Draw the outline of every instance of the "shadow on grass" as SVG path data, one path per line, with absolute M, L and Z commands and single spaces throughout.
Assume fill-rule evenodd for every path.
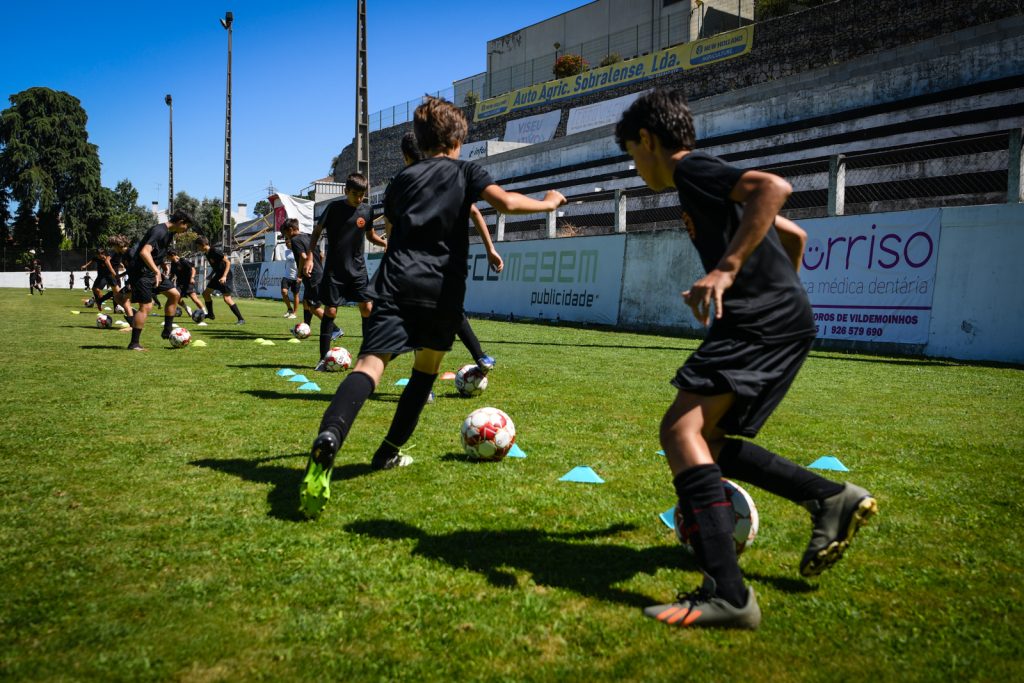
M 127 350 L 127 344 L 123 345 L 114 346 L 108 345 L 80 345 L 79 348 L 85 350 L 117 350 L 122 351 Z
M 236 368 L 279 368 L 288 367 L 287 363 L 263 363 L 241 364 L 229 364 L 225 367 Z
M 533 529 L 458 531 L 433 535 L 403 521 L 379 519 L 353 522 L 344 527 L 347 532 L 389 540 L 412 539 L 417 541 L 412 554 L 447 563 L 454 568 L 479 572 L 493 587 L 515 588 L 520 584 L 512 569 L 528 572 L 537 585 L 568 589 L 584 596 L 634 607 L 642 607 L 664 601 L 666 595 L 656 598 L 616 587 L 639 573 L 653 574 L 662 568 L 680 568 L 689 561 L 676 547 L 658 546 L 640 550 L 620 545 L 582 542 L 593 539 L 609 537 L 636 527 L 632 525 L 615 524 L 603 529 L 564 533 Z
M 305 392 L 298 392 L 298 391 L 287 393 L 265 390 L 243 390 L 241 393 L 247 394 L 262 399 L 291 399 L 321 401 L 330 401 L 333 395 L 330 393 Z
M 251 460 L 241 459 L 204 459 L 192 461 L 189 464 L 226 473 L 254 483 L 269 484 L 273 487 L 267 494 L 267 501 L 270 507 L 269 516 L 286 521 L 305 521 L 305 517 L 299 512 L 298 491 L 304 475 L 305 460 L 297 467 L 266 464 L 274 461 L 308 456 L 308 452 L 301 452 Z M 351 463 L 335 467 L 332 476 L 332 482 L 344 481 L 363 476 L 372 472 L 370 465 L 365 463 Z
M 816 585 L 809 583 L 805 580 L 786 576 L 770 576 L 754 573 L 744 572 L 744 578 L 748 580 L 770 585 L 781 592 L 796 594 L 797 593 L 810 593 L 815 592 L 819 589 Z

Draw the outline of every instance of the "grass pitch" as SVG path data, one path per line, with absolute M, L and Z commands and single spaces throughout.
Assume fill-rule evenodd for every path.
M 360 416 L 335 468 L 332 502 L 316 523 L 296 515 L 298 483 L 318 421 L 341 376 L 307 373 L 324 391 L 304 394 L 274 372 L 283 367 L 308 372 L 316 358 L 316 341 L 289 344 L 282 303 L 240 301 L 249 324 L 239 328 L 218 299 L 219 320 L 202 329 L 180 318 L 208 347 L 172 350 L 158 338 L 160 317 L 153 317 L 142 339 L 149 353 L 127 353 L 128 334 L 96 329 L 78 291 L 50 290 L 43 297 L 0 289 L 4 337 L 0 386 L 0 680 L 404 680 L 427 681 L 1015 680 L 1024 670 L 1020 522 L 1024 484 L 1024 371 L 943 361 L 813 352 L 796 384 L 757 441 L 802 464 L 833 454 L 852 470 L 844 476 L 875 493 L 881 509 L 838 566 L 817 580 L 802 580 L 796 569 L 811 527 L 805 511 L 750 486 L 761 515 L 761 533 L 740 562 L 761 601 L 765 619 L 759 632 L 683 632 L 644 618 L 639 609 L 699 584 L 699 573 L 656 516 L 675 502 L 666 463 L 657 453 L 657 422 L 674 394 L 667 381 L 697 342 L 681 338 L 474 320 L 485 349 L 499 360 L 485 395 L 459 399 L 451 382 L 440 382 L 413 439 L 413 467 L 373 474 L 367 463 L 389 423 L 411 359 L 398 358 Z M 460 454 L 457 430 L 466 413 L 483 405 L 499 406 L 513 417 L 527 459 L 474 464 Z M 560 476 L 578 464 L 594 467 L 605 485 L 559 483 Z M 355 353 L 360 343 L 357 313 L 343 309 L 344 345 Z M 457 346 L 443 368 L 453 371 L 471 359 Z

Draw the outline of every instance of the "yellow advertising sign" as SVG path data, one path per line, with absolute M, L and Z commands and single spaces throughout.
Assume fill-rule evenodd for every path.
M 745 27 L 709 38 L 679 45 L 651 54 L 588 71 L 578 75 L 534 85 L 479 102 L 475 107 L 474 121 L 480 121 L 536 105 L 575 97 L 669 73 L 681 69 L 690 69 L 740 56 L 749 52 L 753 42 L 753 24 Z

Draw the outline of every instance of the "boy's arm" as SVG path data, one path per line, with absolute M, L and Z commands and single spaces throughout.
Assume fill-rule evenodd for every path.
M 228 276 L 230 272 L 231 266 L 230 258 L 226 254 L 224 257 L 225 269 L 223 275 L 218 279 L 221 284 L 225 283 Z
M 490 236 L 488 227 L 481 213 L 475 205 L 471 205 L 471 209 L 470 213 L 473 224 L 485 247 L 487 253 L 488 261 L 491 267 L 495 272 L 500 273 L 503 268 L 503 260 L 494 247 Z
M 191 271 L 189 279 L 189 284 L 193 283 L 195 280 L 195 276 L 197 272 L 197 269 L 193 266 L 191 269 Z
M 305 277 L 310 277 L 313 270 L 313 256 L 314 250 L 318 249 L 319 241 L 323 228 L 323 223 L 320 222 L 315 225 L 310 241 L 310 252 L 306 255 L 303 267 L 303 272 Z
M 156 265 L 151 253 L 153 248 L 152 245 L 147 243 L 141 247 L 138 253 L 144 264 L 155 274 L 156 284 L 159 284 L 161 280 L 161 274 L 160 270 Z
M 782 245 L 793 263 L 795 270 L 799 272 L 807 239 L 807 233 L 796 224 L 788 219 L 781 216 L 776 216 L 775 221 L 775 225 Z
M 790 184 L 781 177 L 758 171 L 746 171 L 739 179 L 729 196 L 731 200 L 744 205 L 741 222 L 724 255 L 714 269 L 683 293 L 683 298 L 693 311 L 696 318 L 705 326 L 710 323 L 712 303 L 716 320 L 723 316 L 722 300 L 725 290 L 732 286 L 741 267 L 764 238 L 782 207 L 792 191 Z
M 516 192 L 507 192 L 496 184 L 490 184 L 480 193 L 480 197 L 501 213 L 510 214 L 524 214 L 546 212 L 552 211 L 567 202 L 565 197 L 557 191 L 549 190 L 541 201 Z
M 387 247 L 387 241 L 379 236 L 374 229 L 371 221 L 365 232 L 366 239 L 373 244 L 385 248 Z

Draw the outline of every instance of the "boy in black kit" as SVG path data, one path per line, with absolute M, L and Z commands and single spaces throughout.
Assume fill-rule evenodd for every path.
M 720 159 L 694 149 L 695 137 L 691 115 L 682 92 L 657 90 L 639 98 L 623 115 L 614 132 L 619 146 L 633 158 L 639 174 L 653 191 L 677 188 L 686 229 L 708 273 L 681 295 L 700 321 L 711 328 L 705 340 L 677 372 L 672 382 L 679 392 L 660 423 L 660 441 L 667 455 L 685 524 L 696 531 L 690 537 L 697 561 L 705 575 L 703 586 L 672 603 L 645 608 L 645 615 L 675 626 L 757 628 L 762 617 L 753 589 L 744 585 L 733 542 L 734 518 L 721 482 L 723 476 L 747 482 L 806 507 L 812 513 L 813 535 L 800 563 L 801 575 L 816 576 L 839 560 L 859 528 L 878 511 L 875 499 L 859 486 L 832 482 L 756 445 L 727 435 L 754 437 L 788 390 L 812 345 L 815 334 L 811 305 L 797 275 L 807 234 L 778 214 L 792 190 L 787 181 L 771 174 L 732 167 Z
M 132 338 L 128 348 L 132 350 L 145 350 L 139 342 L 147 318 L 157 294 L 165 293 L 167 297 L 167 305 L 164 312 L 164 325 L 161 335 L 164 339 L 169 337 L 178 300 L 180 295 L 172 282 L 162 276 L 162 266 L 175 234 L 185 233 L 194 222 L 190 214 L 182 211 L 175 211 L 166 222 L 155 225 L 149 229 L 137 244 L 131 249 L 132 257 L 128 266 L 129 285 L 132 291 L 131 302 L 140 304 L 132 320 Z
M 319 289 L 323 274 L 323 263 L 321 251 L 317 246 L 312 244 L 310 235 L 301 233 L 299 223 L 297 219 L 292 218 L 285 220 L 280 229 L 288 247 L 292 252 L 297 264 L 297 271 L 303 285 L 302 290 L 302 300 L 304 312 L 303 320 L 308 326 L 314 315 L 322 320 L 324 312 L 323 307 L 319 300 Z M 342 334 L 335 324 L 332 339 Z M 312 260 L 312 268 L 306 273 L 305 264 L 308 260 Z
M 233 299 L 233 276 L 229 259 L 218 249 L 211 246 L 209 239 L 200 235 L 196 240 L 197 247 L 206 257 L 211 267 L 212 272 L 203 294 L 206 310 L 206 317 L 211 320 L 217 319 L 213 311 L 212 294 L 214 290 L 221 293 L 225 302 L 236 316 L 236 324 L 241 325 L 246 323 Z
M 197 271 L 193 263 L 189 260 L 180 256 L 177 250 L 171 248 L 169 255 L 171 262 L 171 272 L 182 301 L 187 296 L 196 304 L 196 310 L 189 310 L 188 304 L 183 304 L 187 314 L 197 322 L 202 321 L 205 316 L 205 310 L 194 288 L 194 280 Z
M 346 300 L 356 302 L 364 319 L 368 317 L 372 308 L 368 286 L 368 280 L 363 250 L 363 238 L 383 248 L 388 244 L 373 231 L 372 209 L 363 202 L 367 188 L 367 179 L 357 172 L 347 176 L 345 187 L 345 201 L 337 200 L 329 204 L 313 230 L 311 245 L 315 248 L 322 233 L 327 235 L 327 253 L 318 298 L 324 307 L 319 338 L 320 360 L 315 369 L 319 371 L 325 370 L 324 358 L 328 351 L 336 330 L 335 319 L 338 307 Z M 315 266 L 308 258 L 303 267 L 304 275 L 310 276 Z
M 336 455 L 366 399 L 373 392 L 391 358 L 402 353 L 415 350 L 412 375 L 399 400 L 390 429 L 371 461 L 372 468 L 380 470 L 407 465 L 412 461 L 399 450 L 411 437 L 446 353 L 450 348 L 462 319 L 467 273 L 468 235 L 466 228 L 471 207 L 479 197 L 504 213 L 534 213 L 553 210 L 565 202 L 563 195 L 550 190 L 541 201 L 501 189 L 478 164 L 458 160 L 468 126 L 460 109 L 443 100 L 427 97 L 414 113 L 414 128 L 418 145 L 427 158 L 402 170 L 390 183 L 383 203 L 390 239 L 373 284 L 373 310 L 364 323 L 364 338 L 355 367 L 341 384 L 323 416 L 300 490 L 300 508 L 307 517 L 317 517 L 330 498 L 330 480 Z

